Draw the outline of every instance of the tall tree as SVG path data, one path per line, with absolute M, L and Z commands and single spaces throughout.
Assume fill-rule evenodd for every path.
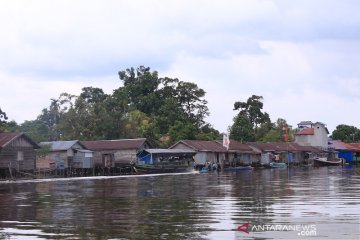
M 126 69 L 125 71 L 119 71 L 119 76 L 123 83 L 125 89 L 128 94 L 129 104 L 134 106 L 136 109 L 149 115 L 157 108 L 155 92 L 160 84 L 157 71 L 151 72 L 149 67 L 140 66 L 136 70 L 133 68 Z
M 245 102 L 234 102 L 234 110 L 239 110 L 238 116 L 234 118 L 234 122 L 230 130 L 230 136 L 235 139 L 241 139 L 245 141 L 260 140 L 272 127 L 270 118 L 268 113 L 262 111 L 263 107 L 262 96 L 253 95 Z M 236 134 L 244 134 L 237 137 Z M 239 124 L 244 124 L 243 126 L 239 126 Z
M 255 141 L 255 134 L 253 130 L 253 126 L 250 119 L 245 115 L 239 113 L 238 115 L 234 117 L 233 121 L 235 122 L 233 124 L 230 128 L 230 139 L 231 139 L 243 142 L 248 142 Z

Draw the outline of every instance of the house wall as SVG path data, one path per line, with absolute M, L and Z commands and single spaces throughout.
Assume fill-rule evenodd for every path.
M 232 152 L 230 153 L 229 154 L 229 159 L 228 159 L 230 164 L 234 162 L 235 157 L 239 160 L 237 161 L 238 165 L 239 163 L 247 165 L 251 165 L 255 159 L 253 155 L 255 154 L 246 153 L 236 152 L 238 153 Z
M 64 150 L 65 151 L 57 151 L 49 152 L 48 155 L 49 160 L 50 158 L 50 163 L 55 163 L 55 168 L 60 169 L 64 169 L 69 167 L 68 151 Z
M 135 162 L 136 160 L 136 156 L 137 150 L 135 149 L 129 149 L 127 150 L 120 150 L 116 152 L 115 153 L 115 163 L 125 164 L 129 164 L 131 162 Z
M 353 162 L 355 158 L 355 154 L 353 152 L 347 151 L 339 151 L 338 154 L 338 158 L 343 158 L 347 161 L 345 162 Z
M 0 150 L 0 169 L 8 169 L 9 167 L 14 168 L 20 171 L 31 171 L 35 169 L 35 162 L 36 156 L 35 151 L 32 144 L 30 144 L 25 138 L 21 137 L 8 144 L 5 148 Z
M 312 144 L 312 140 L 311 140 L 313 136 L 314 135 L 295 135 L 295 142 L 299 144 L 299 145 L 306 146 L 313 146 Z
M 327 149 L 328 145 L 328 139 L 327 134 L 328 136 L 326 129 L 322 124 L 317 123 L 313 126 L 314 130 L 314 134 L 312 135 L 295 135 L 295 142 L 301 145 L 306 146 L 311 146 L 320 147 L 324 149 Z
M 329 148 L 328 147 L 328 141 L 327 132 L 325 128 L 322 124 L 316 123 L 314 126 L 314 138 L 312 143 L 315 144 L 312 146 L 319 146 L 325 149 Z M 316 144 L 318 145 L 315 145 Z
M 136 161 L 136 157 L 137 149 L 130 149 L 126 150 L 110 150 L 98 151 L 94 151 L 93 156 L 93 164 L 97 165 L 102 166 L 104 165 L 103 160 L 105 155 L 108 155 L 113 156 L 111 161 L 111 167 L 114 167 L 119 164 L 122 165 L 126 165 Z

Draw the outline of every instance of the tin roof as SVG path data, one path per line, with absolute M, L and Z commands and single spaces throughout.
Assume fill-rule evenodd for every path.
M 25 134 L 21 132 L 0 132 L 0 149 L 5 147 L 13 141 L 21 137 L 24 137 L 28 142 L 34 146 L 34 148 L 40 148 L 39 145 L 35 142 L 29 137 Z
M 349 143 L 349 145 L 353 147 L 359 152 L 360 152 L 360 143 Z
M 301 122 L 297 124 L 299 125 L 313 125 L 313 122 L 311 121 L 301 121 Z
M 146 138 L 140 138 L 136 139 L 128 139 L 112 140 L 108 140 L 88 141 L 81 141 L 81 142 L 87 149 L 95 151 L 98 150 L 98 151 L 103 150 L 118 150 L 133 149 L 137 149 L 139 148 L 147 141 Z
M 254 147 L 262 151 L 267 152 L 265 151 L 278 152 L 319 152 L 321 151 L 317 148 L 309 146 L 303 146 L 298 144 L 294 142 L 270 142 L 266 143 L 256 142 L 252 142 L 247 144 Z
M 169 148 L 173 148 L 176 145 L 180 143 L 182 143 L 193 149 L 197 151 L 219 152 L 226 152 L 226 148 L 222 146 L 223 145 L 216 141 L 210 141 L 192 140 L 181 140 Z
M 345 143 L 339 140 L 331 140 L 333 141 L 329 141 L 329 148 L 331 148 L 337 150 L 342 150 L 353 151 L 355 152 L 360 151 L 360 149 L 355 145 Z
M 247 144 L 258 149 L 262 151 L 276 151 L 276 150 L 275 146 L 269 143 L 257 142 L 250 142 Z
M 71 148 L 76 144 L 79 143 L 83 148 L 84 146 L 77 140 L 73 140 L 69 141 L 62 141 L 44 142 L 40 142 L 39 145 L 41 146 L 50 145 L 51 148 L 49 149 L 52 151 L 63 151 L 67 150 Z
M 197 153 L 193 150 L 183 149 L 147 149 L 143 150 L 146 151 L 146 152 L 155 154 L 158 153 L 195 153 L 193 154 Z
M 254 153 L 254 152 L 253 148 L 252 148 L 246 144 L 244 144 L 238 141 L 234 140 L 231 139 L 229 142 L 229 146 L 228 150 L 231 151 L 237 151 L 247 153 Z M 222 142 L 218 141 L 216 141 L 220 144 L 222 144 Z
M 306 128 L 302 130 L 301 130 L 294 135 L 314 135 L 314 129 L 312 128 Z

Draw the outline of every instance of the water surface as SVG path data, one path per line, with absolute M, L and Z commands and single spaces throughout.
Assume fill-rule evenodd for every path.
M 0 183 L 0 239 L 359 239 L 360 233 L 360 169 L 352 168 L 323 168 L 265 169 L 235 173 L 177 174 L 145 176 L 135 176 L 62 179 L 4 182 Z

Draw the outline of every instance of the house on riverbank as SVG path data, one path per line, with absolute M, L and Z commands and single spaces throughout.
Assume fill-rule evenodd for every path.
M 253 148 L 248 145 L 234 140 L 230 140 L 229 145 L 225 159 L 224 166 L 228 166 L 247 165 L 252 165 L 257 164 L 260 160 L 261 155 L 261 151 L 259 151 Z M 219 144 L 223 144 L 219 141 L 218 142 Z
M 346 163 L 353 164 L 357 164 L 355 163 L 360 162 L 360 144 L 351 144 L 345 143 L 339 140 L 330 140 L 329 143 L 329 149 L 337 152 L 337 157 L 340 158 L 344 159 Z
M 320 148 L 309 146 L 302 146 L 296 143 L 292 142 L 270 142 L 266 143 L 258 142 L 249 142 L 248 145 L 261 152 L 261 158 L 260 162 L 263 166 L 274 160 L 278 162 L 282 162 L 291 165 L 298 165 L 311 156 L 317 155 L 321 152 Z
M 216 163 L 221 165 L 222 167 L 225 163 L 226 159 L 227 149 L 220 144 L 219 142 L 215 141 L 188 140 L 187 140 L 181 140 L 176 143 L 169 148 L 172 149 L 185 149 L 197 151 L 194 158 L 196 167 L 197 166 L 204 166 L 207 164 L 211 164 Z
M 109 140 L 87 141 L 81 141 L 81 145 L 82 144 L 89 150 L 94 152 L 93 158 L 95 166 L 99 168 L 121 168 L 129 166 L 131 163 L 136 161 L 137 157 L 137 153 L 141 151 L 152 147 L 146 138 L 139 138 L 137 139 L 129 139 Z
M 71 141 L 64 141 L 42 142 L 38 143 L 44 151 L 44 155 L 38 157 L 36 161 L 36 166 L 38 170 L 52 170 L 78 169 L 88 168 L 87 169 L 93 168 L 92 151 L 86 149 L 84 145 L 77 140 L 73 140 Z
M 7 177 L 11 177 L 13 171 L 18 172 L 32 172 L 35 170 L 35 166 L 36 154 L 35 149 L 40 148 L 38 144 L 33 141 L 30 137 L 23 133 L 10 133 L 0 132 L 0 177 L 4 178 Z

